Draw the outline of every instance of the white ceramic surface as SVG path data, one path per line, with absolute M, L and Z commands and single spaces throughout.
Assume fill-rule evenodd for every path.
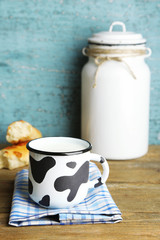
M 37 203 L 44 207 L 51 208 L 67 208 L 76 205 L 83 200 L 86 196 L 89 188 L 95 188 L 99 186 L 104 183 L 107 179 L 109 174 L 109 167 L 107 161 L 101 156 L 97 154 L 90 153 L 91 148 L 91 144 L 87 141 L 75 138 L 61 137 L 49 137 L 32 140 L 26 145 L 30 152 L 29 177 L 29 194 L 32 199 Z M 101 178 L 90 181 L 88 180 L 89 172 L 89 160 L 93 160 L 101 163 L 103 168 L 103 173 Z
M 151 50 L 146 48 L 145 43 L 145 39 L 139 34 L 127 33 L 123 23 L 122 28 L 122 32 L 113 32 L 113 25 L 109 32 L 101 33 L 89 38 L 89 48 L 96 49 L 120 50 L 120 52 L 116 54 L 100 55 L 103 62 L 98 66 L 95 62 L 95 58 L 91 57 L 82 70 L 82 91 L 81 128 L 82 130 L 81 137 L 91 142 L 93 146 L 93 151 L 99 153 L 108 159 L 114 160 L 129 159 L 137 158 L 144 155 L 148 150 L 149 116 L 150 77 L 150 70 L 144 60 L 151 55 Z M 125 50 L 141 50 L 146 51 L 146 54 L 134 56 L 130 52 L 127 56 Z M 110 60 L 103 61 L 103 57 L 111 57 Z M 96 80 L 96 86 L 93 88 L 95 82 Z M 111 58 L 115 56 L 115 60 Z

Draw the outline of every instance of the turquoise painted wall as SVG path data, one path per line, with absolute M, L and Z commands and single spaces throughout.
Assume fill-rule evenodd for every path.
M 112 22 L 118 20 L 124 22 L 128 30 L 142 33 L 148 41 L 147 45 L 152 49 L 152 55 L 147 61 L 150 67 L 152 75 L 151 86 L 150 121 L 150 144 L 160 144 L 160 46 L 160 1 L 156 0 L 54 0 L 0 0 L 0 130 L 1 142 L 5 142 L 5 137 L 7 126 L 13 121 L 21 119 L 28 121 L 41 130 L 44 136 L 80 136 L 80 105 L 81 69 L 87 60 L 81 53 L 82 48 L 87 45 L 87 38 L 96 32 L 107 30 Z

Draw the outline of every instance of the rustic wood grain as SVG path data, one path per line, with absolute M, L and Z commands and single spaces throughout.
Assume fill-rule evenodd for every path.
M 90 240 L 94 239 L 121 240 L 156 240 L 160 239 L 160 170 L 159 172 L 160 164 L 160 146 L 156 146 L 150 146 L 148 154 L 138 159 L 126 161 L 109 161 L 110 171 L 110 175 L 107 184 L 109 190 L 112 196 L 122 213 L 123 220 L 121 223 L 113 224 L 80 225 L 64 226 L 43 226 L 19 227 L 12 227 L 8 225 L 8 221 L 11 204 L 11 200 L 13 192 L 14 179 L 17 171 L 21 170 L 21 168 L 11 171 L 2 169 L 0 172 L 0 239 L 13 240 L 39 240 L 54 239 L 62 240 L 60 239 L 72 240 L 76 239 L 79 240 L 83 239 Z

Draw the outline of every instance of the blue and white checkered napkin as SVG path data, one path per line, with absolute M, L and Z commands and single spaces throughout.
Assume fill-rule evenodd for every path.
M 101 186 L 94 189 L 89 189 L 88 194 L 84 201 L 80 203 L 76 206 L 68 209 L 48 209 L 44 208 L 33 202 L 30 198 L 28 194 L 28 170 L 24 169 L 17 173 L 15 181 L 15 187 L 13 196 L 12 205 L 9 221 L 10 225 L 19 227 L 19 226 L 42 225 L 56 225 L 79 224 L 104 223 L 113 223 L 122 221 L 121 213 L 112 198 L 105 184 L 101 185 Z M 100 175 L 100 171 L 94 163 L 90 163 L 90 175 L 89 173 L 90 180 L 96 179 Z

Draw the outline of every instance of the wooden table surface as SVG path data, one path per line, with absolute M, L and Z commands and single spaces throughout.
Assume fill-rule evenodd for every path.
M 135 239 L 140 240 L 153 239 L 157 240 L 160 239 L 160 146 L 150 146 L 148 154 L 136 160 L 118 161 L 109 161 L 110 171 L 110 175 L 107 184 L 109 190 L 112 196 L 122 213 L 123 221 L 115 224 L 100 224 L 61 226 L 41 226 L 19 227 L 13 227 L 8 225 L 8 221 L 11 204 L 15 175 L 20 169 L 10 171 L 8 170 L 0 170 L 0 239 L 10 240 L 14 239 L 15 240 L 24 239 L 28 240 L 35 239 L 54 239 L 59 240 L 63 239 L 70 240 L 74 239 L 78 240 L 87 239 L 85 240 L 94 239 L 105 239 L 130 240 Z

